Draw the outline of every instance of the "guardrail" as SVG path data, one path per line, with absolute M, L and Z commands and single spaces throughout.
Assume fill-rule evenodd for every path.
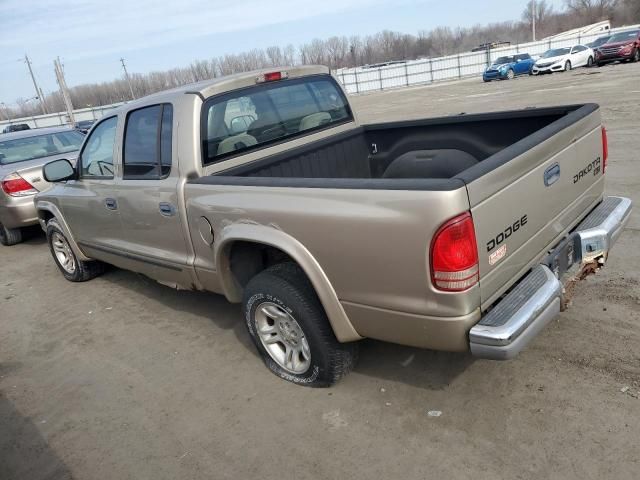
M 360 67 L 348 69 L 339 69 L 333 73 L 342 84 L 349 94 L 353 94 L 399 88 L 416 85 L 422 85 L 442 81 L 460 79 L 475 76 L 480 76 L 491 62 L 501 56 L 512 55 L 519 53 L 528 53 L 533 56 L 543 54 L 547 49 L 566 47 L 578 44 L 587 44 L 607 33 L 598 33 L 551 39 L 497 48 L 485 51 L 464 53 L 435 58 L 413 60 L 380 67 Z M 609 30 L 610 34 L 631 29 L 639 26 L 627 26 Z

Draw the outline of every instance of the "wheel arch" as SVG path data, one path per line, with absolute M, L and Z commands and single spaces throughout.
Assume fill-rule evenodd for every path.
M 225 295 L 230 302 L 241 302 L 244 286 L 250 275 L 254 275 L 269 266 L 268 262 L 260 266 L 252 262 L 260 262 L 260 255 L 251 252 L 263 251 L 267 248 L 281 252 L 283 261 L 293 261 L 303 270 L 311 283 L 326 313 L 337 339 L 342 342 L 358 340 L 362 338 L 353 327 L 344 310 L 331 283 L 318 262 L 304 245 L 292 236 L 275 227 L 253 224 L 233 224 L 224 228 L 218 237 L 214 254 L 221 285 Z M 238 268 L 232 262 L 234 249 L 240 246 L 243 250 L 239 253 L 247 258 L 240 270 L 244 272 L 239 279 L 236 275 Z
M 86 261 L 92 260 L 81 251 L 59 209 L 54 203 L 47 201 L 37 201 L 36 206 L 37 214 L 42 229 L 46 232 L 46 223 L 53 218 L 56 219 L 74 253 L 79 260 Z

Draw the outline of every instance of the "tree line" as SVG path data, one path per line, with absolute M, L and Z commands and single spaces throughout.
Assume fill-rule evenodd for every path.
M 290 45 L 283 47 L 275 46 L 234 54 L 228 54 L 206 60 L 193 61 L 188 67 L 179 67 L 164 71 L 154 71 L 144 74 L 134 73 L 129 76 L 135 96 L 139 97 L 185 84 L 255 69 L 286 65 L 311 64 L 323 64 L 333 69 L 359 66 L 397 60 L 438 57 L 468 51 L 480 44 L 497 41 L 508 41 L 513 44 L 531 41 L 531 26 L 534 12 L 531 0 L 524 10 L 520 20 L 493 23 L 462 28 L 438 27 L 429 31 L 423 30 L 414 35 L 386 30 L 367 36 L 335 36 L 325 39 L 315 39 L 297 47 Z M 535 12 L 537 38 L 543 38 L 560 32 L 608 19 L 615 25 L 640 23 L 640 0 L 565 0 L 564 10 L 557 11 L 545 0 L 537 0 Z M 75 108 L 106 105 L 131 100 L 129 86 L 124 78 L 104 82 L 80 85 L 70 88 L 70 97 Z M 5 109 L 5 113 L 11 118 L 15 118 L 41 114 L 39 102 L 17 99 L 15 108 Z M 63 99 L 58 91 L 44 96 L 48 111 L 64 111 Z

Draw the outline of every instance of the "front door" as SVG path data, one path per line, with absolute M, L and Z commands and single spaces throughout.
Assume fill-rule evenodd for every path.
M 102 120 L 95 126 L 84 143 L 77 162 L 79 176 L 78 180 L 68 181 L 65 186 L 64 196 L 60 199 L 64 217 L 76 241 L 82 249 L 89 257 L 110 260 L 103 255 L 106 248 L 114 243 L 122 234 L 122 230 L 115 189 L 114 169 L 115 145 L 118 117 L 114 116 Z
M 180 178 L 177 162 L 173 162 L 173 109 L 171 104 L 160 104 L 142 108 L 128 113 L 125 125 L 122 157 L 123 173 L 118 185 L 118 202 L 124 234 L 119 246 L 128 253 L 131 264 L 128 268 L 138 271 L 158 280 L 190 286 L 191 279 L 187 265 L 189 244 L 180 213 L 178 189 Z

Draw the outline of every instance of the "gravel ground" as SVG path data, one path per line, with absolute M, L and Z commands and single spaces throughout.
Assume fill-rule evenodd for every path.
M 640 282 L 640 210 L 636 209 L 605 270 L 581 283 L 570 310 L 560 315 L 517 359 L 504 363 L 476 360 L 467 355 L 431 352 L 365 340 L 357 369 L 333 389 L 304 389 L 279 380 L 264 368 L 250 344 L 238 308 L 215 295 L 174 291 L 136 274 L 115 270 L 87 284 L 69 284 L 54 267 L 42 235 L 36 233 L 23 245 L 0 249 L 0 479 L 191 479 L 424 478 L 454 478 L 637 479 L 640 468 Z M 352 100 L 363 122 L 581 102 L 599 102 L 609 131 L 610 165 L 607 174 L 607 193 L 629 196 L 640 206 L 640 172 L 637 161 L 640 144 L 640 63 L 483 84 L 480 79 L 364 95 Z

